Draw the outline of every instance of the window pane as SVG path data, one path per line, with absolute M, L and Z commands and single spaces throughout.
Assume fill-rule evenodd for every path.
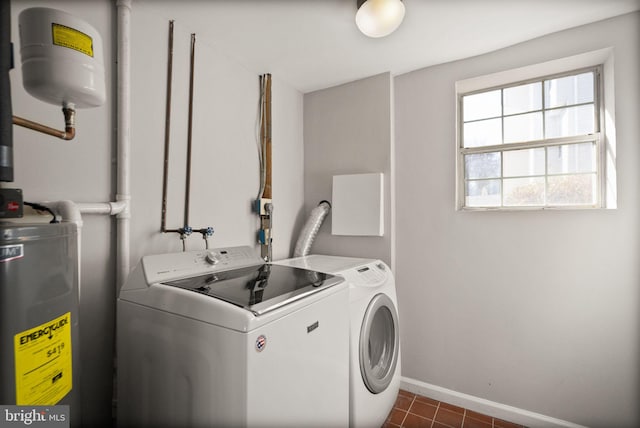
M 521 142 L 525 141 L 540 140 L 543 138 L 542 125 L 542 112 L 537 112 L 535 113 L 523 114 L 504 118 L 504 143 Z
M 466 155 L 465 158 L 465 178 L 470 179 L 493 178 L 500 177 L 501 163 L 501 157 L 499 152 L 492 152 L 490 153 L 485 153 Z
M 466 193 L 465 204 L 469 207 L 495 207 L 501 205 L 501 184 L 500 180 L 479 180 L 475 181 L 470 181 L 466 183 Z
M 504 206 L 540 206 L 544 205 L 545 193 L 545 181 L 544 177 L 534 177 L 530 178 L 525 178 L 505 179 L 503 183 L 504 187 Z
M 529 112 L 542 109 L 542 82 L 537 82 L 529 84 L 504 89 L 503 93 L 504 111 L 505 115 Z
M 459 155 L 463 164 L 458 178 L 464 181 L 464 206 L 476 208 L 557 207 L 592 207 L 600 202 L 601 187 L 604 181 L 601 175 L 601 149 L 599 137 L 601 113 L 597 90 L 602 77 L 595 67 L 587 71 L 572 71 L 573 75 L 546 77 L 506 85 L 473 94 L 461 94 L 459 100 L 458 133 Z
M 554 79 L 545 81 L 545 107 L 549 108 L 573 105 L 577 104 L 594 102 L 594 76 L 593 72 L 589 72 L 581 74 Z
M 501 116 L 501 99 L 500 90 L 496 90 L 494 91 L 486 92 L 465 96 L 463 98 L 463 121 L 466 122 L 474 120 L 490 118 Z
M 534 148 L 536 149 L 531 149 L 507 151 L 503 153 L 503 175 L 506 177 L 545 175 L 545 148 Z
M 464 135 L 464 147 L 475 147 L 493 145 L 502 143 L 501 119 L 491 119 L 468 123 L 465 122 L 463 131 Z
M 587 105 L 553 110 L 545 112 L 546 130 L 546 138 L 565 137 L 579 135 L 586 135 L 594 133 L 594 105 Z
M 568 174 L 573 173 L 596 172 L 597 168 L 596 159 L 596 143 L 581 143 L 577 144 L 548 147 L 547 152 L 548 174 Z
M 559 176 L 552 176 L 548 177 L 547 201 L 548 205 L 592 205 L 596 203 L 596 173 L 592 174 L 567 175 Z

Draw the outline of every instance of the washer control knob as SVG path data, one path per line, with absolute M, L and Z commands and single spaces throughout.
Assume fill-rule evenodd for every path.
M 208 251 L 205 257 L 206 262 L 212 265 L 216 265 L 219 261 L 215 253 L 216 252 Z

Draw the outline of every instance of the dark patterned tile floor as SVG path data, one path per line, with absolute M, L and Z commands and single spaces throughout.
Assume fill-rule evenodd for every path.
M 395 428 L 399 427 L 408 428 L 524 428 L 523 426 L 482 414 L 456 406 L 411 393 L 401 389 L 394 406 L 382 428 Z

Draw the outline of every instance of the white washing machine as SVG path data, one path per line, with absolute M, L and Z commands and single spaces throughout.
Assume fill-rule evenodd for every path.
M 314 270 L 344 277 L 349 286 L 350 338 L 350 407 L 349 426 L 354 427 L 382 427 L 396 400 L 400 383 L 400 349 L 396 291 L 394 276 L 386 264 L 379 260 L 317 255 L 312 255 L 276 262 L 276 264 Z
M 117 392 L 118 425 L 125 427 L 193 427 L 197 426 L 252 427 L 347 426 L 349 416 L 349 348 L 348 287 L 342 278 L 294 267 L 265 264 L 249 246 L 201 251 L 145 256 L 121 290 L 117 305 Z

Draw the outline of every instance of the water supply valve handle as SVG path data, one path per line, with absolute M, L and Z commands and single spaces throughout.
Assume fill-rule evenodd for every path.
M 200 229 L 197 232 L 202 234 L 204 239 L 206 239 L 206 237 L 209 237 L 213 235 L 214 234 L 214 230 L 212 227 L 208 226 L 208 227 Z
M 180 238 L 184 240 L 185 239 L 193 233 L 193 228 L 187 225 L 186 225 L 183 228 L 179 229 L 180 237 Z

